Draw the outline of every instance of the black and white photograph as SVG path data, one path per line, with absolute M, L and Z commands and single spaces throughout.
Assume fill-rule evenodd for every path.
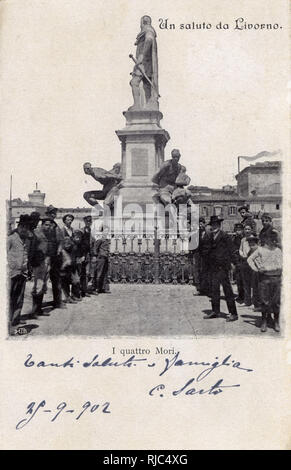
M 2 123 L 1 127 L 2 262 L 2 345 L 19 374 L 35 373 L 36 388 L 57 372 L 53 366 L 75 370 L 82 361 L 85 368 L 125 365 L 131 379 L 118 369 L 117 381 L 135 381 L 131 366 L 134 361 L 148 361 L 148 368 L 156 367 L 154 353 L 165 365 L 148 394 L 152 404 L 160 396 L 162 421 L 166 418 L 167 384 L 163 383 L 163 374 L 180 374 L 173 396 L 197 394 L 195 412 L 199 399 L 213 408 L 214 417 L 227 409 L 227 400 L 214 412 L 214 402 L 231 395 L 231 403 L 249 403 L 251 392 L 244 392 L 238 377 L 248 375 L 249 388 L 261 355 L 266 360 L 253 383 L 264 385 L 264 376 L 277 374 L 282 380 L 285 364 L 274 365 L 288 340 L 288 228 L 289 138 L 288 134 L 289 88 L 288 1 L 174 1 L 84 0 L 7 1 L 0 2 L 1 14 Z M 167 440 L 163 431 L 156 445 L 150 439 L 133 438 L 130 418 L 128 435 L 115 447 L 121 449 L 156 448 L 255 448 L 259 446 L 286 448 L 280 432 L 273 441 L 271 427 L 265 439 L 255 436 L 250 444 L 243 429 L 228 440 L 222 436 L 192 444 L 190 438 L 179 439 L 176 447 L 174 429 Z M 112 443 L 106 431 L 101 444 L 85 443 L 73 426 L 72 439 L 44 444 L 41 437 L 35 448 L 62 449 L 109 449 Z M 217 376 L 217 383 L 205 385 L 202 368 L 184 378 L 181 366 L 199 364 L 238 370 L 235 380 Z M 26 414 L 37 412 L 37 406 L 50 408 L 49 400 L 31 391 Z M 25 418 L 16 425 L 18 435 L 44 418 Z M 271 398 L 268 394 L 258 408 L 259 421 L 269 423 L 262 410 Z M 83 370 L 68 387 L 73 397 L 77 380 L 86 384 Z M 110 413 L 109 399 L 103 400 L 103 413 Z M 243 427 L 251 424 L 251 404 Z M 289 400 L 286 387 L 282 385 L 283 400 Z M 77 393 L 87 404 L 83 387 Z M 11 442 L 5 444 L 12 449 L 23 444 Z M 96 410 L 89 400 L 87 415 Z M 106 376 L 106 390 L 117 396 L 110 386 Z M 206 386 L 212 399 L 202 398 Z M 180 399 L 186 416 L 190 407 Z M 279 396 L 274 407 L 279 420 Z M 202 425 L 205 433 L 213 416 Z M 71 427 L 67 415 L 64 429 Z M 150 406 L 148 413 L 159 413 Z

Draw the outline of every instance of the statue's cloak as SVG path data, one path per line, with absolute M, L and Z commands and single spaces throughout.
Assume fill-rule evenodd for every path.
M 152 81 L 157 93 L 158 93 L 158 59 L 157 48 L 156 33 L 154 29 L 151 25 L 145 25 L 143 31 L 140 32 L 137 36 L 136 40 L 135 45 L 139 46 L 140 42 L 142 41 L 151 40 L 151 49 L 152 69 Z M 137 51 L 137 57 L 140 51 L 138 46 Z

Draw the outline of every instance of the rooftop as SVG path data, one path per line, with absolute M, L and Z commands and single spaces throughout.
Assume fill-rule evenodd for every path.
M 242 170 L 236 175 L 236 179 L 241 175 L 245 173 L 255 171 L 257 172 L 264 169 L 274 169 L 280 172 L 282 163 L 281 161 L 272 161 L 274 162 L 268 161 L 264 161 L 266 162 L 258 162 L 254 164 L 252 164 L 246 167 Z
M 227 185 L 222 188 L 216 189 L 218 188 L 211 188 L 204 186 L 189 186 L 191 192 L 193 201 L 222 201 L 236 201 L 236 200 L 240 201 L 245 200 L 239 196 L 236 190 L 236 186 Z

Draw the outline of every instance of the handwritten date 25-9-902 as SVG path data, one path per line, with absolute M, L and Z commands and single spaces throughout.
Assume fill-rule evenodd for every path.
M 41 412 L 48 414 L 53 417 L 49 420 L 52 422 L 56 421 L 60 414 L 68 413 L 75 416 L 74 417 L 75 420 L 79 420 L 86 411 L 91 414 L 95 414 L 96 412 L 110 414 L 110 403 L 106 402 L 102 404 L 93 404 L 89 401 L 85 402 L 81 407 L 75 410 L 68 407 L 66 402 L 59 403 L 55 409 L 46 408 L 46 401 L 43 399 L 40 403 L 32 402 L 27 406 L 26 415 L 29 415 L 17 423 L 16 428 L 18 430 L 22 429 L 25 426 L 30 422 L 31 422 L 34 417 Z

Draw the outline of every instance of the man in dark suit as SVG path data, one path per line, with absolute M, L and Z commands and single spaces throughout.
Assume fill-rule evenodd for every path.
M 230 238 L 226 233 L 221 230 L 221 224 L 223 220 L 214 215 L 210 219 L 210 224 L 213 230 L 212 235 L 211 246 L 209 252 L 209 264 L 211 271 L 211 294 L 212 312 L 204 317 L 206 319 L 214 318 L 220 315 L 220 286 L 222 284 L 228 309 L 230 315 L 225 321 L 236 321 L 238 318 L 234 296 L 230 282 L 229 273 L 233 259 L 233 246 Z
M 199 217 L 199 246 L 194 252 L 195 259 L 198 270 L 198 283 L 197 287 L 198 293 L 194 295 L 211 295 L 210 288 L 210 282 L 209 259 L 209 251 L 211 244 L 211 234 L 206 231 L 206 222 L 204 217 Z

